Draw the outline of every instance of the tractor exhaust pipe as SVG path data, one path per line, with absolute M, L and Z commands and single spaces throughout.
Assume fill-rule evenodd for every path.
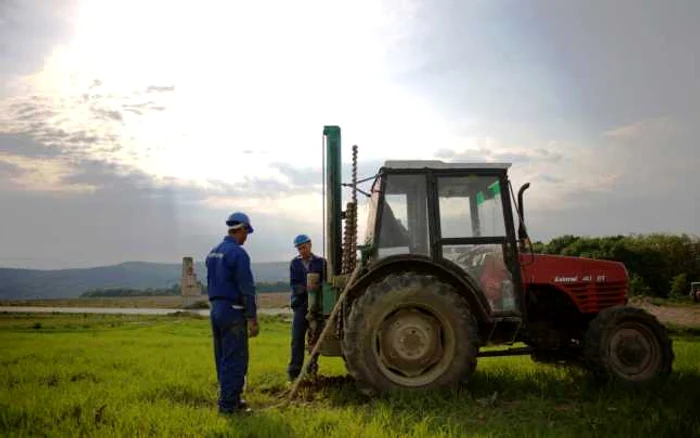
M 518 237 L 519 240 L 524 241 L 528 238 L 527 232 L 524 225 L 525 221 L 523 201 L 523 195 L 524 191 L 531 187 L 529 182 L 522 185 L 518 192 L 517 198 L 518 202 L 517 206 L 519 218 Z

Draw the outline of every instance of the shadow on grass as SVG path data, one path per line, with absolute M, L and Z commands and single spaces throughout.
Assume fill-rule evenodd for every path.
M 210 438 L 239 437 L 253 437 L 258 438 L 268 437 L 272 438 L 281 437 L 291 437 L 295 436 L 293 429 L 290 425 L 277 414 L 271 413 L 260 412 L 252 414 L 238 414 L 226 415 L 227 424 L 227 430 L 223 431 L 218 431 L 205 435 Z
M 305 404 L 323 401 L 326 405 L 337 406 L 360 405 L 371 401 L 372 398 L 365 396 L 357 390 L 354 380 L 347 376 L 324 376 L 320 375 L 315 378 L 307 378 L 300 383 L 293 400 L 294 404 Z M 256 391 L 271 397 L 281 403 L 286 402 L 291 392 L 292 385 L 271 382 L 261 384 L 256 387 Z
M 467 429 L 484 425 L 494 428 L 508 428 L 507 422 L 516 420 L 524 432 L 529 427 L 540 431 L 543 423 L 559 424 L 570 436 L 585 436 L 599 433 L 604 430 L 606 435 L 621 436 L 648 434 L 655 436 L 700 436 L 700 417 L 696 414 L 700 401 L 700 373 L 694 371 L 674 372 L 666 381 L 636 389 L 630 389 L 614 384 L 601 385 L 586 372 L 573 367 L 561 369 L 544 365 L 526 373 L 507 368 L 476 372 L 468 384 L 452 390 L 399 393 L 389 393 L 374 397 L 365 396 L 358 390 L 350 377 L 319 377 L 316 381 L 302 382 L 295 400 L 296 404 L 306 405 L 318 403 L 325 406 L 344 408 L 353 407 L 370 412 L 386 409 L 410 422 L 419 422 L 426 418 L 451 422 Z M 269 393 L 285 399 L 289 391 L 276 393 L 271 387 Z
M 523 395 L 545 397 L 552 400 L 563 399 L 569 400 L 574 397 L 584 400 L 593 400 L 599 397 L 616 395 L 657 398 L 661 394 L 675 395 L 679 390 L 685 392 L 691 388 L 697 388 L 697 395 L 700 396 L 700 373 L 684 372 L 675 372 L 665 381 L 634 389 L 614 384 L 602 384 L 596 381 L 585 371 L 573 367 L 567 368 L 561 367 L 556 375 L 543 364 L 541 369 L 526 374 L 520 373 L 508 373 L 509 369 L 475 373 L 469 382 L 455 389 L 435 391 L 414 391 L 410 397 L 423 396 L 433 394 L 450 397 L 457 396 L 474 398 L 491 396 L 494 392 L 505 397 L 519 397 Z M 335 405 L 362 404 L 383 398 L 379 396 L 367 396 L 361 393 L 350 376 L 321 376 L 303 381 L 299 386 L 295 399 L 302 401 L 312 401 L 321 398 Z M 270 385 L 258 390 L 276 398 L 288 397 L 290 388 L 284 385 Z M 399 392 L 388 397 L 398 396 Z
M 347 376 L 319 376 L 314 379 L 302 382 L 299 386 L 295 399 L 296 401 L 311 402 L 318 400 L 322 400 L 328 404 L 335 407 L 341 407 L 363 405 L 372 401 L 372 398 L 361 393 L 357 388 L 355 382 L 351 377 Z M 285 397 L 288 395 L 289 391 L 285 391 Z

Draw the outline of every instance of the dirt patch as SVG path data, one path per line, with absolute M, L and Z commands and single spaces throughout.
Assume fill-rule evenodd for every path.
M 696 307 L 689 307 L 659 306 L 653 304 L 647 301 L 641 300 L 636 300 L 630 303 L 632 306 L 644 309 L 655 315 L 662 323 L 685 327 L 700 328 L 700 306 Z

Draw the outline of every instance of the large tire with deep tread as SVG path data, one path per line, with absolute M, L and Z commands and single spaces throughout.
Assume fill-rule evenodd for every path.
M 364 292 L 352 305 L 344 327 L 343 346 L 345 363 L 349 373 L 355 380 L 359 389 L 369 395 L 395 390 L 420 390 L 450 388 L 467 381 L 475 370 L 479 344 L 477 322 L 466 300 L 460 296 L 454 287 L 434 276 L 415 272 L 400 272 L 390 274 L 371 283 Z M 434 361 L 427 370 L 416 371 L 426 360 Z M 439 352 L 431 348 L 439 344 Z M 441 331 L 438 335 L 433 328 Z M 424 372 L 419 377 L 414 374 Z M 404 373 L 408 370 L 409 377 Z
M 656 317 L 643 309 L 626 306 L 615 306 L 601 311 L 591 322 L 586 333 L 584 343 L 584 363 L 597 379 L 607 382 L 612 382 L 629 386 L 643 385 L 664 378 L 670 374 L 674 357 L 672 342 L 665 328 Z

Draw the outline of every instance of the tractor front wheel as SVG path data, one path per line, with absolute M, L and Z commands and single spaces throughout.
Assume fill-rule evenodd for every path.
M 630 385 L 644 384 L 670 374 L 674 357 L 671 341 L 664 326 L 660 324 L 656 317 L 642 309 L 624 306 L 616 306 L 602 311 L 592 320 L 586 334 L 584 348 L 584 359 L 587 366 L 598 378 Z
M 464 381 L 475 371 L 478 348 L 477 323 L 467 303 L 452 286 L 433 276 L 409 272 L 403 272 L 389 275 L 371 284 L 360 298 L 353 303 L 346 323 L 343 344 L 346 367 L 362 391 L 368 394 L 399 389 L 430 389 L 450 387 Z

